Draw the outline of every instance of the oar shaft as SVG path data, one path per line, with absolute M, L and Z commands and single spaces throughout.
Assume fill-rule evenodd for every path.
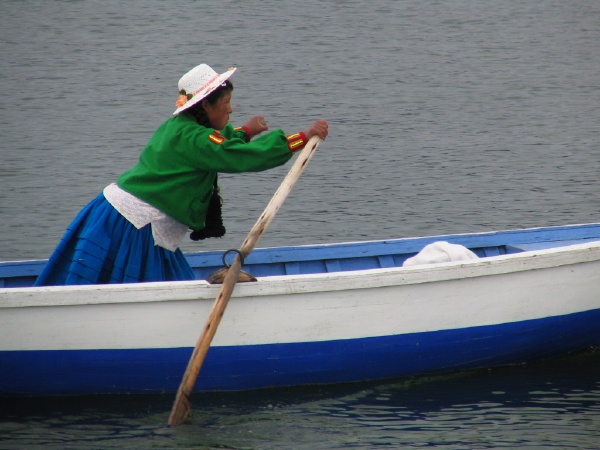
M 201 334 L 192 353 L 178 390 L 176 396 L 174 404 L 169 419 L 169 425 L 175 426 L 181 423 L 189 414 L 191 407 L 189 401 L 189 397 L 193 390 L 199 372 L 204 361 L 233 290 L 241 269 L 241 262 L 238 254 L 228 270 Z
M 169 420 L 170 426 L 176 426 L 186 418 L 190 410 L 189 397 L 193 390 L 200 370 L 234 288 L 241 270 L 241 259 L 237 254 L 225 277 L 202 332 L 197 342 L 189 361 L 178 390 Z M 250 231 L 243 243 L 240 251 L 245 258 L 249 255 L 291 191 L 319 144 L 320 140 L 317 136 L 313 136 L 302 151 L 267 206 Z
M 296 160 L 261 215 L 252 228 L 242 244 L 240 250 L 244 257 L 249 255 L 266 229 L 270 224 L 287 197 L 295 185 L 301 174 L 320 143 L 320 139 L 315 135 L 309 141 Z

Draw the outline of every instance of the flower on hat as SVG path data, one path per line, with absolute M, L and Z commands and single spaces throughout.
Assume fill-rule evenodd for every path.
M 177 99 L 175 106 L 178 108 L 184 105 L 189 100 L 194 96 L 191 94 L 186 94 L 186 92 L 183 88 L 179 93 L 180 94 Z

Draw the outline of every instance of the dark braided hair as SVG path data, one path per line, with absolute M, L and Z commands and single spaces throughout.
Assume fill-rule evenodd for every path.
M 217 183 L 218 177 L 216 175 L 213 186 L 213 192 L 209 204 L 205 221 L 205 228 L 198 230 L 193 230 L 190 235 L 190 239 L 196 241 L 214 237 L 221 237 L 227 232 L 222 221 L 222 200 L 219 194 L 219 188 Z M 206 112 L 202 106 L 202 100 L 185 111 L 195 119 L 197 123 L 208 128 L 211 128 Z M 215 105 L 222 96 L 229 92 L 233 91 L 233 84 L 228 80 L 205 98 L 211 105 Z

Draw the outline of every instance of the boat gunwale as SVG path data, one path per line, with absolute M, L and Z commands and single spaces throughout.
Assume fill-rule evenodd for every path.
M 231 298 L 239 298 L 278 295 L 290 295 L 307 293 L 378 288 L 429 283 L 508 274 L 600 261 L 600 241 L 591 241 L 584 243 L 482 258 L 472 260 L 420 265 L 412 267 L 394 267 L 324 273 L 259 277 L 257 282 L 239 283 Z M 42 307 L 186 301 L 213 301 L 221 285 L 212 285 L 204 280 L 188 281 L 94 285 L 0 288 L 0 309 Z

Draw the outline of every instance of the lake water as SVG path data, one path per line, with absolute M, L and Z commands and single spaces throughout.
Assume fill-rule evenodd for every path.
M 233 124 L 240 125 L 251 115 L 265 114 L 271 127 L 297 132 L 319 117 L 330 121 L 330 133 L 258 245 L 265 246 L 332 242 L 594 222 L 600 222 L 600 1 L 481 0 L 280 1 L 61 1 L 5 0 L 0 3 L 0 183 L 0 260 L 48 258 L 69 222 L 86 203 L 138 159 L 139 152 L 158 125 L 173 113 L 179 76 L 203 61 L 220 71 L 236 65 Z M 172 401 L 171 397 L 96 398 L 2 403 L 0 421 L 0 448 L 34 447 L 81 448 L 410 448 L 600 448 L 600 354 L 593 352 L 530 366 L 374 385 L 200 397 L 191 425 L 173 431 L 164 427 Z M 184 251 L 238 247 L 285 176 L 289 165 L 268 172 L 221 177 L 227 236 L 204 243 L 185 242 Z

